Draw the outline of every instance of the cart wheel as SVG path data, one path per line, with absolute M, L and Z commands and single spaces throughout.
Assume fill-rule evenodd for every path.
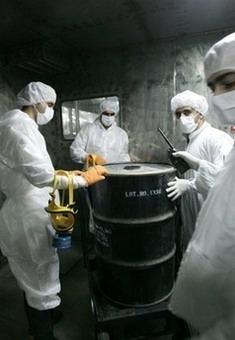
M 103 332 L 98 334 L 97 335 L 97 340 L 110 340 L 110 337 L 108 333 L 107 332 Z

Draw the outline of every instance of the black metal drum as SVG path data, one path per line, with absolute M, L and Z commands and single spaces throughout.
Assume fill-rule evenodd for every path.
M 167 184 L 175 175 L 175 169 L 169 165 L 165 164 L 137 163 L 123 163 L 121 164 L 107 165 L 108 174 L 107 179 L 92 186 L 90 190 L 95 226 L 95 248 L 97 260 L 97 279 L 98 285 L 103 294 L 113 302 L 126 306 L 142 307 L 161 302 L 171 294 L 174 280 L 175 238 L 175 220 L 176 208 L 168 198 L 165 191 Z

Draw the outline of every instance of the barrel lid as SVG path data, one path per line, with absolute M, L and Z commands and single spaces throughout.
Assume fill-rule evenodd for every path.
M 145 175 L 149 175 L 160 174 L 171 173 L 175 172 L 175 168 L 170 165 L 162 163 L 138 163 L 128 162 L 130 163 L 126 163 L 106 164 L 105 166 L 108 172 L 108 176 L 124 176 L 129 175 L 127 176 L 134 175 L 132 176 Z

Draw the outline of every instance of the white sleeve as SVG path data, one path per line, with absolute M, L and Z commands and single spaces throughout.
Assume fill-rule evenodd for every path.
M 86 181 L 83 177 L 79 176 L 74 176 L 73 179 L 73 188 L 76 189 L 87 186 L 87 182 Z M 66 176 L 60 175 L 62 176 L 57 175 L 57 179 L 58 181 L 56 187 L 58 189 L 67 189 L 68 187 L 68 177 Z M 51 186 L 53 186 L 53 183 L 51 183 Z
M 71 157 L 74 162 L 84 162 L 88 154 L 86 151 L 86 146 L 87 144 L 89 131 L 88 126 L 83 127 L 78 133 L 70 147 L 70 153 Z
M 9 135 L 7 137 L 8 141 L 5 146 L 7 149 L 7 157 L 9 161 L 9 166 L 16 169 L 20 170 L 31 184 L 38 187 L 43 187 L 49 185 L 53 181 L 54 175 L 54 168 L 51 161 L 50 157 L 46 150 L 42 151 L 42 149 L 38 147 L 38 143 L 34 138 L 21 131 L 12 128 L 7 130 Z
M 215 182 L 216 177 L 222 168 L 224 164 L 219 165 L 214 164 L 210 162 L 203 160 L 199 162 L 201 163 L 200 164 L 195 180 L 195 185 L 197 189 L 197 191 L 201 193 L 204 199 L 207 197 L 208 192 L 213 186 Z
M 217 136 L 216 140 L 213 141 L 213 147 L 212 152 L 213 160 L 213 164 L 217 165 L 220 167 L 222 167 L 224 163 L 224 162 L 231 150 L 234 144 L 234 141 L 228 134 L 224 133 L 218 136 Z
M 197 190 L 202 194 L 205 200 L 209 190 L 214 186 L 215 179 L 220 171 L 223 167 L 225 159 L 230 152 L 233 146 L 234 142 L 232 138 L 228 134 L 222 133 L 212 139 L 210 143 L 209 150 L 211 157 L 214 160 L 211 162 L 204 160 L 200 160 L 200 165 L 197 172 L 195 183 Z
M 123 137 L 124 141 L 123 143 L 123 147 L 120 153 L 120 162 L 128 162 L 130 161 L 130 157 L 128 151 L 129 145 L 129 141 L 128 136 L 125 131 L 123 131 L 124 133 Z

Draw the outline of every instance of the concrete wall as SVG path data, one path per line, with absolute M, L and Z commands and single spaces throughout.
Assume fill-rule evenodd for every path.
M 46 74 L 41 75 L 20 71 L 16 69 L 6 70 L 4 74 L 7 84 L 0 78 L 0 112 L 14 107 L 14 94 L 28 82 L 40 80 L 54 86 L 58 94 L 55 119 L 46 126 L 40 129 L 46 138 L 48 149 L 56 168 L 71 168 L 75 166 L 70 159 L 69 152 L 70 141 L 64 141 L 62 137 L 60 110 L 60 101 L 87 98 L 94 96 L 113 95 L 118 95 L 121 103 L 122 126 L 128 133 L 130 141 L 130 153 L 133 160 L 150 161 L 167 161 L 167 147 L 157 131 L 158 126 L 162 128 L 176 146 L 183 146 L 184 141 L 180 135 L 170 110 L 170 100 L 173 95 L 186 89 L 190 89 L 208 97 L 208 90 L 203 79 L 203 57 L 208 48 L 225 34 L 214 34 L 197 36 L 192 38 L 186 38 L 175 40 L 165 40 L 149 44 L 144 44 L 120 50 L 106 50 L 98 54 L 94 52 L 81 54 L 73 60 L 73 66 L 70 72 L 57 76 Z
M 59 101 L 107 95 L 116 95 L 120 96 L 121 106 L 122 126 L 128 132 L 130 140 L 130 153 L 133 159 L 144 161 L 161 161 L 167 159 L 167 148 L 156 129 L 160 126 L 175 144 L 182 147 L 183 141 L 176 126 L 170 110 L 170 100 L 172 96 L 181 91 L 189 89 L 208 97 L 208 91 L 203 78 L 203 57 L 210 46 L 223 36 L 219 34 L 213 34 L 184 39 L 156 42 L 158 43 L 134 46 L 128 49 L 116 51 L 104 51 L 98 54 L 94 53 L 81 55 L 74 62 L 72 72 L 68 74 L 54 78 L 54 83 L 59 95 Z M 51 127 L 55 129 L 49 139 L 50 149 L 55 155 L 57 166 L 69 165 L 69 141 L 61 141 L 61 130 L 60 113 L 58 109 L 57 114 L 57 120 Z
M 0 74 L 0 115 L 5 112 L 11 108 L 13 108 L 15 105 L 15 97 L 14 92 L 11 86 L 4 76 Z M 0 191 L 0 207 L 1 207 L 3 203 L 5 198 L 4 194 Z
M 0 77 L 0 115 L 11 108 L 14 107 L 15 103 L 15 96 L 10 84 L 6 80 L 1 74 Z M 0 191 L 0 209 L 5 199 L 5 195 Z M 1 254 L 1 249 L 0 252 L 0 268 L 4 260 L 4 259 L 2 255 Z

